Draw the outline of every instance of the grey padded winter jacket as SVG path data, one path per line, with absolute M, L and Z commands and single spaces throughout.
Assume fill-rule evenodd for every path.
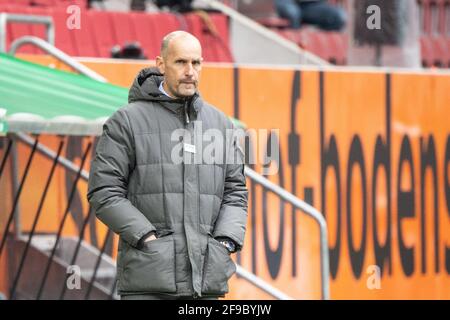
M 225 114 L 202 100 L 197 92 L 190 100 L 171 99 L 161 93 L 158 88 L 163 78 L 156 68 L 146 68 L 139 73 L 129 92 L 129 104 L 115 112 L 105 123 L 91 166 L 88 188 L 88 199 L 100 220 L 120 236 L 117 262 L 118 294 L 164 293 L 182 296 L 222 296 L 228 292 L 228 281 L 236 269 L 226 248 L 214 238 L 228 237 L 236 243 L 238 251 L 242 248 L 246 229 L 247 211 L 247 192 L 242 152 L 235 139 L 224 139 L 234 125 Z M 198 156 L 205 147 L 205 142 L 199 145 L 208 129 L 216 129 L 224 135 L 221 161 L 217 161 L 221 152 L 214 153 L 216 162 L 206 153 L 199 161 Z M 149 242 L 142 242 L 143 237 L 152 231 L 156 231 L 157 239 Z M 173 132 L 181 132 L 177 137 Z

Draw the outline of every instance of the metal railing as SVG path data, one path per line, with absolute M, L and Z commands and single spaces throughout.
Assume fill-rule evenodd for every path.
M 88 181 L 90 175 L 83 169 L 83 165 L 78 166 L 69 160 L 60 155 L 60 151 L 58 147 L 58 152 L 55 152 L 46 146 L 38 142 L 38 140 L 22 133 L 16 133 L 11 136 L 28 146 L 33 147 L 33 149 L 50 160 L 52 160 L 60 165 L 70 172 L 76 174 L 81 180 Z M 262 279 L 254 275 L 237 264 L 236 274 L 275 298 L 282 300 L 292 300 L 293 298 L 285 294 Z M 84 231 L 89 220 L 91 210 L 90 210 L 84 221 L 83 226 L 80 232 L 79 239 L 75 253 L 72 259 L 73 264 L 77 257 L 79 247 L 84 234 Z M 69 208 L 73 198 L 69 196 L 67 207 L 61 224 L 58 231 L 57 240 L 52 250 L 52 254 L 49 259 L 54 256 L 54 252 L 60 237 L 61 231 Z M 92 288 L 97 273 L 101 258 L 100 256 L 96 263 L 91 281 L 88 288 Z M 48 264 L 46 270 L 37 298 L 42 297 L 43 286 L 48 275 Z M 101 250 L 101 254 L 103 254 L 110 232 L 109 230 Z M 45 200 L 46 191 L 45 189 L 40 203 Z M 63 299 L 65 291 L 65 285 L 60 296 Z M 72 195 L 78 179 L 73 186 L 71 194 Z M 39 208 L 35 220 L 37 224 L 38 215 L 40 210 Z M 34 232 L 32 227 L 32 232 L 28 241 L 31 242 L 31 237 Z M 4 158 L 8 157 L 6 152 Z M 49 180 L 52 175 L 52 173 L 50 173 Z M 17 277 L 20 276 L 20 270 Z M 24 256 L 21 260 L 25 260 Z M 83 160 L 85 155 L 87 153 L 84 153 Z
M 256 183 L 261 185 L 266 189 L 273 192 L 283 200 L 291 204 L 291 205 L 305 213 L 314 219 L 319 224 L 320 240 L 321 272 L 321 289 L 322 299 L 326 300 L 330 299 L 329 288 L 329 260 L 328 239 L 327 224 L 325 219 L 319 211 L 307 203 L 303 201 L 291 193 L 277 185 L 258 173 L 246 166 L 245 171 L 246 176 Z
M 0 52 L 6 52 L 7 40 L 7 24 L 10 22 L 32 24 L 43 24 L 46 26 L 47 42 L 54 46 L 55 42 L 55 29 L 52 17 L 46 16 L 26 15 L 18 14 L 4 13 L 0 13 Z
M 251 283 L 265 292 L 276 298 L 280 300 L 293 300 L 293 298 L 287 295 L 274 287 L 259 277 L 248 271 L 243 268 L 237 264 L 236 265 L 236 273 L 237 275 Z
M 55 47 L 55 29 L 52 17 L 48 16 L 27 15 L 4 13 L 0 13 L 0 52 L 6 52 L 7 40 L 7 24 L 10 22 L 32 24 L 44 24 L 47 29 L 47 41 L 34 36 L 24 36 L 12 42 L 9 52 L 11 55 L 15 55 L 18 49 L 22 46 L 27 44 L 31 44 L 35 46 L 69 66 L 76 71 L 91 78 L 101 82 L 108 82 L 105 78 L 95 72 L 77 61 L 62 51 Z
M 325 220 L 321 213 L 311 206 L 277 185 L 265 178 L 248 167 L 245 167 L 245 175 L 254 182 L 259 184 L 278 195 L 283 200 L 290 203 L 296 208 L 311 216 L 319 224 L 320 232 L 321 264 L 321 293 L 323 299 L 329 299 L 329 263 L 327 237 L 327 229 Z M 90 175 L 86 171 L 62 156 L 40 143 L 36 144 L 36 140 L 25 134 L 17 133 L 13 135 L 20 141 L 31 147 L 35 148 L 41 154 L 50 159 L 57 161 L 59 164 L 72 173 L 79 174 L 82 180 L 88 181 Z M 249 272 L 237 264 L 237 275 L 253 284 L 275 298 L 284 300 L 293 298 L 283 293 L 262 279 Z M 82 238 L 86 224 L 89 218 L 89 213 L 85 220 L 79 238 Z M 102 247 L 102 252 L 105 250 Z M 94 270 L 94 275 L 97 273 Z
M 44 40 L 37 37 L 31 36 L 25 36 L 15 40 L 12 44 L 9 53 L 14 56 L 15 54 L 20 47 L 26 44 L 32 44 L 38 47 L 55 58 L 69 66 L 76 71 L 84 75 L 100 82 L 107 83 L 106 79 L 74 59 L 62 51 L 50 44 Z
M 50 268 L 59 246 L 62 235 L 62 231 L 65 225 L 79 181 L 88 179 L 83 168 L 91 147 L 91 143 L 84 149 L 80 166 L 75 165 L 61 155 L 65 143 L 62 137 L 56 153 L 49 148 L 41 144 L 38 137 L 34 139 L 24 134 L 8 134 L 8 143 L 3 154 L 0 166 L 0 180 L 4 177 L 4 171 L 8 159 L 12 161 L 12 150 L 16 147 L 14 144 L 20 142 L 31 147 L 22 176 L 18 181 L 18 189 L 14 192 L 12 204 L 7 219 L 5 227 L 1 234 L 0 251 L 0 257 L 5 249 L 13 220 L 17 218 L 19 213 L 16 210 L 23 193 L 23 187 L 30 174 L 33 161 L 36 153 L 40 153 L 53 161 L 51 168 L 45 183 L 33 221 L 31 229 L 27 234 L 28 239 L 17 235 L 22 232 L 15 227 L 14 234 L 16 239 L 27 239 L 21 255 L 17 260 L 17 271 L 11 273 L 11 285 L 9 293 L 9 299 L 15 299 L 19 285 L 20 280 L 25 266 L 41 215 L 44 204 L 47 198 L 49 189 L 55 175 L 55 171 L 58 165 L 62 166 L 70 172 L 76 174 L 75 178 L 70 188 L 70 192 L 61 222 L 59 224 L 55 241 L 46 260 L 44 272 L 38 286 L 35 298 L 39 300 L 44 297 L 45 289 L 50 272 Z M 97 273 L 107 244 L 111 242 L 112 234 L 108 231 L 105 238 L 86 291 L 85 298 L 88 299 L 97 280 Z M 74 265 L 78 257 L 80 247 L 84 237 L 85 230 L 90 218 L 92 210 L 89 208 L 88 213 L 84 219 L 83 226 L 80 231 L 75 249 L 70 261 L 69 265 Z M 59 297 L 60 299 L 64 299 L 66 288 L 66 281 L 63 281 Z M 109 290 L 109 298 L 113 297 L 115 290 L 115 285 Z M 33 294 L 28 291 L 28 295 Z M 66 280 L 69 275 L 67 273 Z M 40 275 L 33 275 L 36 277 Z
M 59 147 L 57 152 L 57 156 L 55 157 L 48 177 L 44 189 L 44 191 L 41 197 L 35 217 L 33 221 L 32 227 L 30 231 L 29 236 L 20 260 L 18 269 L 16 275 L 13 280 L 12 285 L 10 292 L 10 299 L 14 299 L 19 280 L 21 276 L 26 258 L 28 254 L 33 236 L 34 236 L 39 219 L 42 212 L 43 205 L 47 196 L 48 191 L 55 172 L 59 157 L 60 157 L 63 145 L 63 141 L 60 141 Z M 7 228 L 5 234 L 5 236 L 7 232 Z

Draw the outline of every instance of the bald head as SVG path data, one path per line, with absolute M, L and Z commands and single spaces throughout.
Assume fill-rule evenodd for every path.
M 198 39 L 188 32 L 180 31 L 175 31 L 165 36 L 162 42 L 160 55 L 156 59 L 156 63 L 159 70 L 164 76 L 164 82 L 163 86 L 165 91 L 173 98 L 185 98 L 194 95 L 197 89 L 201 71 L 202 63 L 202 52 L 201 45 Z
M 199 41 L 196 37 L 189 33 L 184 31 L 175 31 L 166 35 L 163 39 L 161 45 L 161 50 L 160 54 L 162 58 L 166 59 L 171 48 L 172 44 L 176 46 L 177 44 L 181 42 L 188 43 L 193 46 L 197 46 L 201 49 L 201 45 Z

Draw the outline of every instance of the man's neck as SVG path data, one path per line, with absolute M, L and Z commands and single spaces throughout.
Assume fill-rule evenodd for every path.
M 173 97 L 167 93 L 167 91 L 165 87 L 166 86 L 165 81 L 162 81 L 160 84 L 159 89 L 163 94 L 172 99 L 176 99 L 177 98 Z

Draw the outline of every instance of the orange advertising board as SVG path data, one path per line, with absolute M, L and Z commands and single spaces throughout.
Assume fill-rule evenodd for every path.
M 238 118 L 252 129 L 277 129 L 280 148 L 277 173 L 268 178 L 312 205 L 325 215 L 327 220 L 330 255 L 330 290 L 332 299 L 450 299 L 450 107 L 450 74 L 417 73 L 340 69 L 321 70 L 309 69 L 275 69 L 208 65 L 204 67 L 200 91 L 205 99 L 230 115 Z M 242 266 L 292 297 L 298 299 L 320 299 L 320 284 L 319 230 L 315 221 L 283 202 L 260 186 L 248 181 L 249 195 L 248 224 L 244 250 L 235 257 Z M 89 60 L 84 63 L 117 85 L 128 86 L 144 63 L 136 64 Z M 271 297 L 235 275 L 231 281 L 229 299 L 262 299 Z M 65 174 L 61 171 L 60 181 L 53 191 L 52 211 L 63 212 L 68 193 Z M 248 152 L 261 153 L 268 146 L 264 141 L 251 141 Z M 86 214 L 85 183 L 81 183 L 78 190 L 81 212 Z M 73 214 L 66 233 L 77 233 L 79 224 Z M 98 246 L 102 244 L 105 228 L 97 221 Z M 49 213 L 42 224 L 50 229 L 54 226 L 55 218 Z M 71 138 L 73 144 L 85 147 L 88 139 Z M 56 137 L 44 137 L 46 142 L 55 144 Z M 22 224 L 26 228 L 31 222 L 24 217 Z M 261 165 L 256 165 L 254 169 L 261 172 Z M 36 211 L 30 201 L 30 212 Z M 81 153 L 82 147 L 74 147 L 77 152 Z M 29 180 L 40 179 L 37 174 Z M 40 62 L 48 63 L 45 57 Z

